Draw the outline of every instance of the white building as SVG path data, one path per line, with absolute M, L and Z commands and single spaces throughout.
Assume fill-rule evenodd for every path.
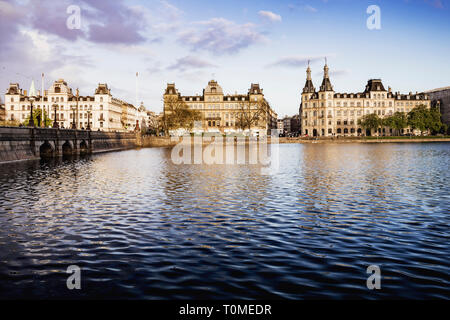
M 416 107 L 423 105 L 430 109 L 430 99 L 427 94 L 411 93 L 407 94 L 393 93 L 390 87 L 386 90 L 380 79 L 370 79 L 363 92 L 355 93 L 335 93 L 329 77 L 329 68 L 325 64 L 323 80 L 319 90 L 317 92 L 314 86 L 312 80 L 310 67 L 307 68 L 307 79 L 302 92 L 302 100 L 300 108 L 302 134 L 310 136 L 322 136 L 326 137 L 341 136 L 380 135 L 393 135 L 393 128 L 379 128 L 377 132 L 369 130 L 363 130 L 357 121 L 365 115 L 376 114 L 382 118 L 392 115 L 396 112 L 408 113 Z M 414 133 L 410 128 L 406 128 L 405 133 Z
M 56 121 L 59 127 L 69 129 L 75 121 L 76 129 L 86 129 L 88 126 L 88 118 L 91 130 L 116 131 L 134 130 L 136 122 L 136 108 L 131 105 L 126 108 L 128 122 L 135 125 L 129 127 L 125 127 L 122 122 L 123 118 L 123 107 L 125 102 L 116 98 L 111 95 L 111 91 L 106 84 L 99 84 L 93 96 L 80 96 L 71 89 L 63 79 L 59 79 L 47 90 L 43 94 L 38 91 L 36 96 L 33 101 L 33 108 L 40 110 L 44 109 L 45 113 L 51 120 L 52 126 L 56 116 Z M 22 91 L 17 83 L 11 84 L 10 85 L 5 95 L 5 120 L 11 124 L 25 124 L 25 120 L 30 114 L 31 102 L 26 90 Z

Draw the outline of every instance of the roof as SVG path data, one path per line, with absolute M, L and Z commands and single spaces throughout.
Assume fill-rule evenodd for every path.
M 365 92 L 378 91 L 386 91 L 386 90 L 383 85 L 381 79 L 370 79 L 368 82 L 367 86 L 366 84 Z
M 450 86 L 446 86 L 448 87 L 443 87 L 434 89 L 427 91 L 424 92 L 426 93 L 431 93 L 443 91 L 450 90 Z

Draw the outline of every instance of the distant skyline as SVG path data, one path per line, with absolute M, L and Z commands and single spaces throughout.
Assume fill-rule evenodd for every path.
M 310 59 L 314 84 L 317 89 L 322 81 L 324 60 L 327 56 L 331 80 L 336 92 L 362 92 L 369 78 L 381 78 L 386 88 L 405 93 L 450 86 L 450 33 L 450 0 L 352 1 L 348 0 L 272 1 L 231 0 L 226 2 L 161 0 L 139 1 L 64 0 L 52 1 L 0 0 L 0 87 L 2 100 L 10 82 L 19 83 L 22 89 L 28 90 L 34 78 L 37 90 L 41 89 L 40 74 L 45 73 L 45 90 L 58 78 L 64 78 L 74 90 L 79 86 L 81 95 L 92 95 L 98 83 L 108 83 L 114 97 L 136 103 L 136 72 L 140 73 L 138 101 L 143 101 L 148 110 L 162 112 L 162 96 L 167 83 L 175 82 L 178 90 L 184 95 L 200 94 L 211 78 L 217 80 L 226 93 L 247 92 L 252 83 L 259 83 L 268 99 L 280 117 L 297 114 L 302 90 L 305 82 L 307 61 Z M 369 16 L 366 11 L 370 5 L 378 5 L 381 11 L 381 30 L 369 30 L 365 24 Z M 70 29 L 65 25 L 68 18 L 67 8 L 72 5 L 81 7 L 81 29 Z

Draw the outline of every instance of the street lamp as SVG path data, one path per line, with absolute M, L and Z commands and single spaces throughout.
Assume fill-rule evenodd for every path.
M 71 107 L 73 112 L 73 116 L 72 127 L 73 130 L 76 130 L 75 114 L 76 107 L 72 105 Z
M 76 92 L 76 117 L 78 123 L 79 121 L 78 107 L 79 101 L 79 90 L 77 87 Z M 77 126 L 76 127 L 76 122 L 75 125 L 75 130 Z M 81 123 L 80 126 L 81 128 Z
M 30 115 L 29 124 L 27 124 L 31 127 L 34 127 L 35 126 L 33 116 L 33 102 L 35 98 L 34 96 L 30 96 L 29 99 L 31 105 L 30 110 Z
M 59 127 L 57 120 L 57 116 L 56 111 L 58 106 L 57 104 L 53 104 L 54 110 L 54 119 L 53 128 L 58 129 Z
M 88 122 L 86 130 L 87 129 L 89 132 L 91 129 L 90 123 L 91 111 L 87 111 L 88 118 Z

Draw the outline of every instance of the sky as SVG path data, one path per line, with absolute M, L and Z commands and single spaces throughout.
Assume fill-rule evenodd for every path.
M 80 88 L 80 95 L 93 95 L 98 83 L 108 83 L 113 96 L 131 103 L 143 102 L 148 110 L 162 112 L 162 96 L 167 83 L 174 83 L 182 95 L 201 94 L 210 79 L 217 80 L 226 94 L 247 93 L 251 83 L 259 83 L 267 99 L 280 117 L 298 113 L 302 89 L 305 83 L 307 64 L 310 60 L 314 85 L 319 88 L 323 77 L 323 68 L 326 56 L 330 70 L 330 78 L 336 92 L 362 92 L 368 79 L 381 78 L 385 86 L 404 93 L 429 90 L 450 85 L 450 0 L 388 0 L 384 1 L 344 0 L 259 0 L 206 1 L 202 0 L 150 0 L 146 1 L 128 0 L 42 0 L 38 1 L 16 0 L 0 0 L 0 89 L 3 97 L 10 83 L 19 83 L 22 89 L 28 90 L 33 78 L 36 82 L 36 88 L 41 89 L 41 73 L 45 74 L 45 90 L 56 80 L 63 77 L 73 89 Z M 372 20 L 373 11 L 366 12 L 371 5 L 379 6 L 379 20 Z M 368 28 L 368 22 L 379 21 L 379 29 Z

